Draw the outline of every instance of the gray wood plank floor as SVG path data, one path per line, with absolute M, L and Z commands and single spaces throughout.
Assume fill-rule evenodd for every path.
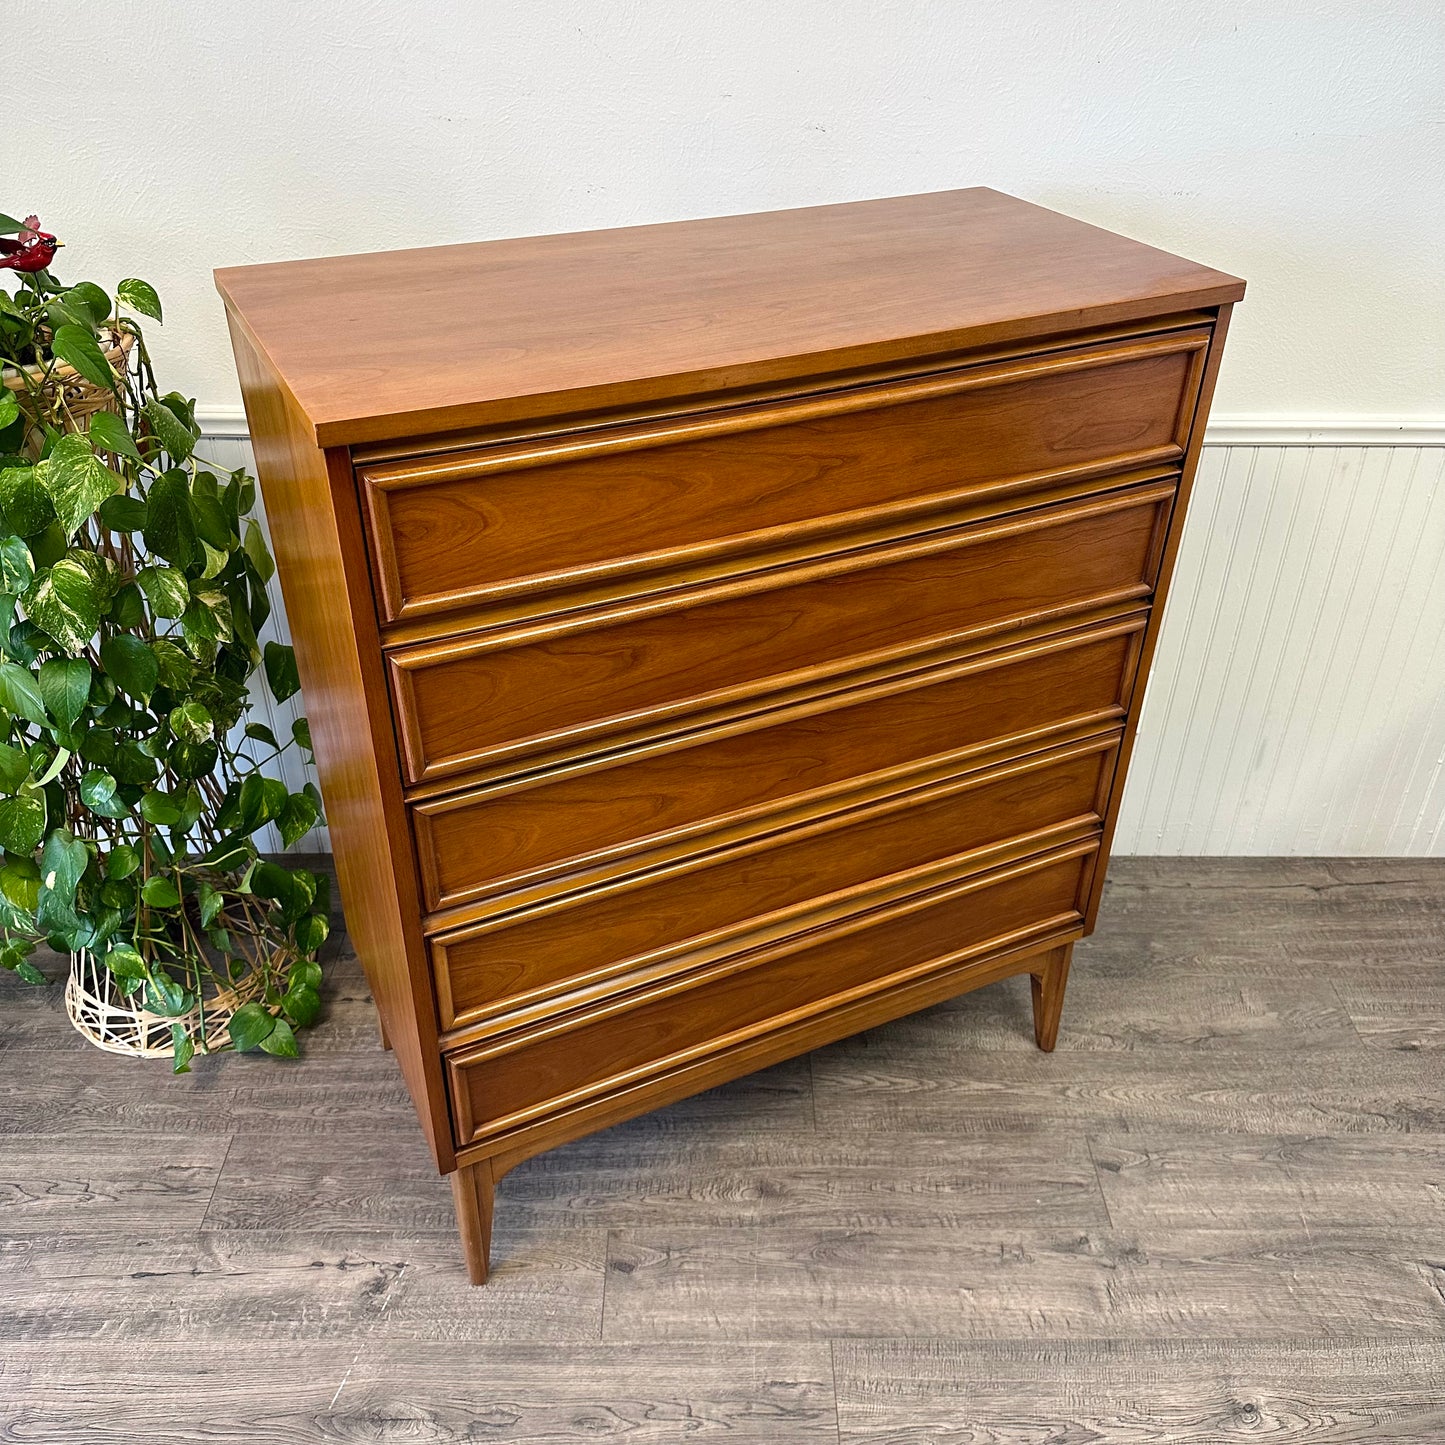
M 1098 933 L 1078 950 L 1057 1054 L 1033 1050 L 1026 983 L 1016 979 L 875 1030 L 527 1163 L 500 1186 L 493 1283 L 472 1291 L 460 1265 L 447 1184 L 432 1173 L 391 1057 L 380 1051 L 364 983 L 341 938 L 331 947 L 328 1018 L 298 1063 L 232 1057 L 200 1062 L 191 1078 L 91 1051 L 67 1026 L 59 994 L 0 978 L 0 1439 L 32 1442 L 575 1441 L 988 1445 L 1093 1442 L 1445 1442 L 1445 860 L 1123 860 L 1115 862 Z

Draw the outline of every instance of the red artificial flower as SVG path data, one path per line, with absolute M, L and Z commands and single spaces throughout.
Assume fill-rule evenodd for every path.
M 27 273 L 35 273 L 45 269 L 52 261 L 56 251 L 62 244 L 53 235 L 40 230 L 38 216 L 32 214 L 16 237 L 0 237 L 0 269 L 10 269 Z

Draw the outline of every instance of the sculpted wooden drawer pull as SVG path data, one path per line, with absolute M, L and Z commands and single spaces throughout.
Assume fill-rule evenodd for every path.
M 1021 495 L 1067 476 L 1177 461 L 1183 454 L 1209 332 L 1203 328 L 975 367 L 639 427 L 610 427 L 545 442 L 504 444 L 469 453 L 367 466 L 360 470 L 384 619 L 426 616 L 522 591 L 536 592 L 613 573 L 662 571 L 713 557 L 762 550 L 773 542 L 945 507 L 1008 479 Z
M 723 961 L 700 977 L 679 979 L 652 992 L 486 1042 L 448 1060 L 458 1110 L 458 1143 L 522 1126 L 540 1113 L 582 1102 L 590 1097 L 853 1004 L 892 984 L 916 981 L 1033 938 L 1041 943 L 1066 935 L 1079 924 L 1097 842 L 1089 840 L 862 915 L 769 948 Z
M 1176 487 L 1161 482 L 875 550 L 817 568 L 803 568 L 716 588 L 714 600 L 610 610 L 594 617 L 512 628 L 388 654 L 408 778 L 417 783 L 457 775 L 494 761 L 607 746 L 606 738 L 654 736 L 753 710 L 759 697 L 801 696 L 837 687 L 840 676 L 869 669 L 903 670 L 990 633 L 1149 597 Z
M 447 912 L 431 924 L 441 928 L 668 860 L 696 847 L 699 837 L 727 841 L 810 818 L 848 796 L 863 800 L 889 792 L 905 774 L 923 781 L 958 770 L 982 754 L 1017 755 L 1067 735 L 1091 732 L 1124 716 L 1148 613 L 1133 612 L 1110 622 L 1010 646 L 986 648 L 976 655 L 646 747 L 415 804 L 413 822 L 426 907 Z
M 815 926 L 823 916 L 865 911 L 885 898 L 934 888 L 946 878 L 981 871 L 1007 853 L 1028 853 L 1100 827 L 1117 748 L 1118 734 L 1112 734 L 916 787 L 901 778 L 893 794 L 722 849 L 683 857 L 659 869 L 440 936 L 432 944 L 443 1028 L 561 994 L 684 969 L 703 956 L 736 948 L 738 940 Z
M 1073 943 L 1092 929 L 1123 780 L 1232 305 L 1244 294 L 1237 279 L 985 189 L 649 227 L 255 267 L 219 272 L 315 746 L 347 924 L 438 1169 L 451 1174 L 469 1276 L 486 1279 L 495 1183 L 520 1160 L 606 1125 L 1008 974 L 1031 975 L 1037 1044 L 1054 1047 Z M 367 317 L 364 355 L 350 318 Z

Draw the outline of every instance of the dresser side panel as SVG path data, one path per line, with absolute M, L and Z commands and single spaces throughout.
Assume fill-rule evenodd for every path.
M 1153 659 L 1159 636 L 1204 440 L 1204 435 L 1233 306 L 1227 303 L 1219 308 L 1209 347 L 1206 352 L 1178 486 L 1161 553 L 1150 620 L 1142 642 L 1139 663 L 1128 708 L 1128 716 L 1105 816 L 1102 846 L 1085 911 L 1085 933 L 1092 933 L 1100 904 L 1105 876 Z
M 397 769 L 394 736 L 349 456 L 316 448 L 313 429 L 253 346 L 245 328 L 231 317 L 232 339 L 315 751 L 349 936 L 355 947 L 438 1167 L 446 1172 L 455 1166 L 429 970 L 422 950 L 416 877 Z

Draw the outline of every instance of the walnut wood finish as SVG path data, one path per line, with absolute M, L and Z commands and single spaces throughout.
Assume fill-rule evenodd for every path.
M 1004 342 L 1076 332 L 1238 301 L 1244 284 L 1233 277 L 985 188 L 679 223 L 227 269 L 216 280 L 231 309 L 248 318 L 323 446 L 340 446 L 491 424 L 552 418 L 957 353 Z
M 931 888 L 981 870 L 1009 854 L 1024 854 L 1100 828 L 1117 745 L 1117 733 L 921 787 L 905 787 L 891 796 L 616 882 L 609 887 L 568 894 L 432 940 L 443 1028 L 488 1016 L 522 1017 L 525 1007 L 556 998 L 555 1009 L 593 997 L 613 978 L 650 982 L 696 967 L 700 961 Z
M 430 781 L 534 753 L 559 754 L 594 748 L 610 733 L 633 739 L 681 729 L 689 713 L 712 719 L 815 693 L 865 669 L 901 669 L 930 654 L 939 658 L 982 636 L 1149 597 L 1174 495 L 1174 483 L 1162 482 L 967 527 L 786 572 L 748 576 L 712 589 L 713 598 L 685 608 L 653 602 L 585 617 L 483 632 L 460 640 L 399 650 L 388 655 L 407 776 L 413 782 Z
M 315 449 L 305 422 L 262 359 L 239 319 L 232 316 L 231 332 L 277 564 L 300 671 L 328 822 L 343 842 L 335 849 L 338 880 L 350 932 L 378 1006 L 384 1041 L 394 1050 L 438 1164 L 445 1170 L 453 1158 L 428 971 L 417 924 L 419 901 L 392 741 L 365 555 L 347 458 Z
M 905 777 L 920 785 L 973 765 L 986 755 L 1015 756 L 1071 736 L 1088 734 L 1124 718 L 1148 613 L 1132 612 L 1108 622 L 999 648 L 694 734 L 417 803 L 411 813 L 430 927 L 448 927 L 689 854 L 699 835 L 730 842 L 814 818 L 847 802 L 865 802 L 897 789 Z
M 984 365 L 653 425 L 601 429 L 588 438 L 565 437 L 360 468 L 384 620 L 397 620 L 618 574 L 658 572 L 895 519 L 919 518 L 991 492 L 1019 497 L 1052 481 L 1181 460 L 1187 440 L 1208 331 L 1199 329 Z
M 824 1015 L 841 1005 L 877 996 L 894 985 L 1042 936 L 1081 932 L 1083 903 L 1098 845 L 1095 837 L 821 928 L 793 935 L 780 943 L 723 960 L 651 988 L 642 1000 L 623 995 L 606 1005 L 497 1037 L 449 1055 L 459 1145 L 504 1132 L 561 1106 L 627 1084 L 790 1022 Z M 877 1019 L 891 1017 L 892 996 L 884 996 Z M 854 1031 L 851 1021 L 837 1036 Z
M 1089 931 L 1230 307 L 1243 283 L 990 191 L 969 191 L 677 225 L 220 272 L 313 728 L 349 926 L 440 1169 L 450 1172 L 471 1278 L 485 1280 L 495 1184 L 515 1164 L 558 1143 L 956 993 L 1021 972 L 1032 977 L 1037 1045 L 1054 1047 L 1073 942 Z M 337 318 L 366 316 L 365 337 Z

